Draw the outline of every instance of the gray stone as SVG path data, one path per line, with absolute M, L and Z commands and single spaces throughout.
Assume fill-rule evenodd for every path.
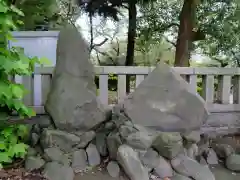
M 98 133 L 96 136 L 96 137 L 95 141 L 97 149 L 100 154 L 100 155 L 104 157 L 108 155 L 107 146 L 107 137 L 106 133 Z
M 25 169 L 28 171 L 36 170 L 41 168 L 45 163 L 45 161 L 40 157 L 38 157 L 30 156 L 26 158 L 25 163 Z
M 171 180 L 193 180 L 190 178 L 177 173 L 175 173 L 175 174 L 172 178 L 171 176 Z
M 110 161 L 107 166 L 107 170 L 108 172 L 111 177 L 116 178 L 120 176 L 120 168 L 117 162 L 113 161 Z
M 144 165 L 149 168 L 150 171 L 154 168 L 158 166 L 159 162 L 158 156 L 159 157 L 158 153 L 154 150 L 150 148 L 143 156 L 140 156 L 140 159 L 143 164 Z
M 215 144 L 214 146 L 213 144 L 213 149 L 214 149 L 218 157 L 221 158 L 225 159 L 232 154 L 234 154 L 235 151 L 234 150 L 230 145 L 226 144 Z
M 106 114 L 104 106 L 102 105 L 97 97 L 96 92 L 95 77 L 94 68 L 91 62 L 87 45 L 75 26 L 69 25 L 60 31 L 57 44 L 57 56 L 55 69 L 53 75 L 51 88 L 45 105 L 45 109 L 52 118 L 57 128 L 62 130 L 73 131 L 79 130 L 82 131 L 87 131 L 98 126 L 100 124 L 106 120 Z
M 147 132 L 138 131 L 138 132 L 133 133 L 129 135 L 126 139 L 126 144 L 132 147 L 137 149 L 146 150 L 152 146 L 152 144 L 156 137 L 156 134 L 152 134 Z
M 72 152 L 73 148 L 74 147 L 80 142 L 80 138 L 77 136 L 73 134 L 68 133 L 63 131 L 57 130 L 51 130 L 45 129 L 42 134 L 41 137 L 40 141 L 41 145 L 44 149 L 47 148 L 52 147 L 56 147 L 61 148 L 59 149 L 63 151 L 66 153 Z
M 134 124 L 138 124 L 155 129 L 162 131 L 186 131 L 199 129 L 205 123 L 207 119 L 209 114 L 206 107 L 205 102 L 192 88 L 185 80 L 170 67 L 165 64 L 161 63 L 154 69 L 128 97 L 124 102 L 124 113 L 131 119 Z
M 83 133 L 80 137 L 80 141 L 78 145 L 76 146 L 79 148 L 84 148 L 95 138 L 96 134 L 94 131 L 90 131 Z
M 46 116 L 41 116 L 39 120 L 38 121 L 39 127 L 42 128 L 47 128 L 51 126 L 52 125 L 51 118 L 50 117 L 45 115 Z
M 203 156 L 200 156 L 199 161 L 200 164 L 206 166 L 208 166 L 208 164 L 206 160 Z
M 73 151 L 72 160 L 72 167 L 75 172 L 78 173 L 86 170 L 88 165 L 87 159 L 87 155 L 85 151 L 86 150 L 81 149 L 79 150 L 78 150 L 74 152 Z
M 68 166 L 60 164 L 56 162 L 50 162 L 45 165 L 42 175 L 49 180 L 73 180 L 74 178 L 74 173 L 72 168 Z
M 107 146 L 109 154 L 109 156 L 112 160 L 116 160 L 117 154 L 118 149 L 121 144 L 122 146 L 122 143 L 119 133 L 113 132 L 109 134 L 107 138 Z
M 33 148 L 29 147 L 27 151 L 27 156 L 36 156 L 37 154 L 37 152 L 35 148 Z
M 200 164 L 196 161 L 188 157 L 181 154 L 171 160 L 171 163 L 174 170 L 180 174 L 185 175 L 183 176 L 191 177 L 195 180 L 215 180 L 215 178 L 213 174 L 207 166 L 204 166 Z
M 181 133 L 173 132 L 161 132 L 157 137 L 153 143 L 153 147 L 158 151 L 160 155 L 166 157 L 167 159 L 171 159 L 178 155 L 179 153 L 183 151 L 183 145 L 182 138 L 180 134 Z
M 121 126 L 120 126 L 119 130 L 120 136 L 124 139 L 125 139 L 131 134 L 137 132 L 137 131 L 133 126 L 123 125 Z
M 96 166 L 100 164 L 101 160 L 100 155 L 95 145 L 93 144 L 89 144 L 89 145 L 86 150 L 88 159 L 88 162 L 90 166 Z
M 70 163 L 70 162 L 67 156 L 64 154 L 63 153 L 60 149 L 53 147 L 51 148 L 44 149 L 44 157 L 46 160 L 47 161 L 56 161 L 62 164 L 64 164 L 69 165 Z
M 183 138 L 188 142 L 194 143 L 198 143 L 200 140 L 200 131 L 189 131 L 191 132 L 186 132 L 182 134 Z
M 170 163 L 165 159 L 163 157 L 159 156 L 158 159 L 159 162 L 157 167 L 154 168 L 154 172 L 161 178 L 172 177 L 173 175 L 173 170 Z
M 197 144 L 191 144 L 189 148 L 187 150 L 187 156 L 193 159 L 195 159 L 198 154 L 198 148 Z
M 31 145 L 34 146 L 38 144 L 40 137 L 37 133 L 31 133 Z
M 238 154 L 233 154 L 229 156 L 228 156 L 225 163 L 226 167 L 230 170 L 235 171 L 240 171 L 240 155 Z
M 218 158 L 216 152 L 211 148 L 210 148 L 207 155 L 206 160 L 209 165 L 217 165 L 218 163 Z
M 147 169 L 145 169 L 140 160 L 138 156 L 138 153 L 136 152 L 130 147 L 126 145 L 122 145 L 118 148 L 117 159 L 118 161 L 125 172 L 131 180 L 149 180 L 148 173 Z

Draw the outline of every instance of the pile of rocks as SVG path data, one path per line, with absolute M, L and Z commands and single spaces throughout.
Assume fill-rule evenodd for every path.
M 239 155 L 235 154 L 232 148 L 223 144 L 213 146 L 209 146 L 209 139 L 205 137 L 201 138 L 200 131 L 201 126 L 206 122 L 208 115 L 205 103 L 200 96 L 196 94 L 182 78 L 166 65 L 160 63 L 137 88 L 134 93 L 130 94 L 125 100 L 112 108 L 107 108 L 101 104 L 96 96 L 96 87 L 94 83 L 94 69 L 89 60 L 88 48 L 77 30 L 73 27 L 68 27 L 60 31 L 57 49 L 57 62 L 52 81 L 51 89 L 46 102 L 45 108 L 51 118 L 44 118 L 40 123 L 32 127 L 31 140 L 32 146 L 29 150 L 24 166 L 28 170 L 42 169 L 43 176 L 51 180 L 73 180 L 76 173 L 82 173 L 107 161 L 106 169 L 112 177 L 118 177 L 125 174 L 132 180 L 164 179 L 169 178 L 175 180 L 193 179 L 198 180 L 214 180 L 215 178 L 208 166 L 218 164 L 220 158 L 224 160 L 227 167 L 234 171 L 240 170 Z
M 94 167 L 101 165 L 102 162 L 107 159 L 106 169 L 112 177 L 118 177 L 125 174 L 132 180 L 163 179 L 167 177 L 174 180 L 192 179 L 199 180 L 213 180 L 215 179 L 208 165 L 215 165 L 224 162 L 227 168 L 233 171 L 240 171 L 240 155 L 234 153 L 234 149 L 230 146 L 226 144 L 215 144 L 211 146 L 209 139 L 201 136 L 199 131 L 193 131 L 188 133 L 170 132 L 158 132 L 139 125 L 133 124 L 132 121 L 122 114 L 117 114 L 113 111 L 111 118 L 108 122 L 102 123 L 100 127 L 93 131 L 70 133 L 49 127 L 47 128 L 41 125 L 34 125 L 32 132 L 32 144 L 34 148 L 30 148 L 25 163 L 25 168 L 30 171 L 36 169 L 43 168 L 43 175 L 51 180 L 72 180 L 75 173 L 82 173 L 89 170 Z

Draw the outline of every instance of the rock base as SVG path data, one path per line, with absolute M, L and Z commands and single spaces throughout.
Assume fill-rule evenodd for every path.
M 52 128 L 54 127 L 50 122 L 48 125 L 44 124 L 33 125 L 32 129 L 31 138 L 32 148 L 29 148 L 25 163 L 25 168 L 29 171 L 38 169 L 42 169 L 42 174 L 50 180 L 73 180 L 76 174 L 83 173 L 101 165 L 106 169 L 111 177 L 118 178 L 124 174 L 132 180 L 167 179 L 178 180 L 188 180 L 192 179 L 199 180 L 216 180 L 213 174 L 210 170 L 209 165 L 216 165 L 223 162 L 228 169 L 235 172 L 240 171 L 240 155 L 236 154 L 234 148 L 221 142 L 217 143 L 212 143 L 208 137 L 200 134 L 200 131 L 194 131 L 186 133 L 170 132 L 158 132 L 132 123 L 121 111 L 115 112 L 109 112 L 111 115 L 108 121 L 101 124 L 98 128 L 85 132 L 67 132 Z

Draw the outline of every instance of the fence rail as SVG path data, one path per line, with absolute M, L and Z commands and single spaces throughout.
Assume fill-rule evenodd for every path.
M 195 91 L 200 91 L 200 95 L 205 99 L 208 107 L 211 112 L 240 112 L 240 68 L 203 68 L 181 67 L 175 67 L 174 70 L 180 74 L 187 76 L 187 80 Z M 99 97 L 102 103 L 107 104 L 109 103 L 109 97 L 108 84 L 109 74 L 113 74 L 117 75 L 117 86 L 116 99 L 119 100 L 126 96 L 126 75 L 134 75 L 134 86 L 137 87 L 141 82 L 155 67 L 141 67 L 109 66 L 96 66 L 95 69 L 96 75 L 99 75 Z M 16 82 L 24 84 L 27 89 L 31 91 L 27 94 L 23 100 L 25 104 L 34 108 L 38 114 L 44 114 L 44 104 L 46 100 L 47 95 L 50 89 L 52 74 L 54 67 L 36 67 L 34 74 L 30 77 L 31 76 L 19 77 L 15 77 Z M 39 99 L 37 103 L 35 99 Z M 232 96 L 234 98 L 230 101 Z

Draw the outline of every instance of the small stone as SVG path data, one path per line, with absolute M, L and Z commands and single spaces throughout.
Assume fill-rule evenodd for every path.
M 158 166 L 159 162 L 159 158 L 158 160 L 159 155 L 156 151 L 150 148 L 143 156 L 140 156 L 140 159 L 143 164 L 148 167 L 150 171 L 154 168 Z
M 115 128 L 115 124 L 112 122 L 108 122 L 106 123 L 104 128 L 107 130 L 111 130 Z
M 31 145 L 34 146 L 38 144 L 40 137 L 37 133 L 31 133 Z
M 64 131 L 56 130 L 51 130 L 45 129 L 42 134 L 41 137 L 40 142 L 43 149 L 51 147 L 57 147 L 61 148 L 59 149 L 66 153 L 69 153 L 73 151 L 73 147 L 74 147 L 80 142 L 80 138 L 79 137 L 75 135 Z
M 234 150 L 230 145 L 226 144 L 215 144 L 214 146 L 213 144 L 213 149 L 214 149 L 216 153 L 219 158 L 225 159 L 232 154 L 234 154 Z
M 190 131 L 192 132 L 187 132 L 182 134 L 183 140 L 184 138 L 187 142 L 192 143 L 198 143 L 199 142 L 201 138 L 200 137 L 200 131 Z
M 124 139 L 125 139 L 131 134 L 136 132 L 137 130 L 133 128 L 135 127 L 125 125 L 121 125 L 123 126 L 120 126 L 119 130 L 120 136 Z
M 195 180 L 215 180 L 215 178 L 213 174 L 207 166 L 204 166 L 200 164 L 196 161 L 188 157 L 181 154 L 178 155 L 178 156 L 171 160 L 171 163 L 174 170 L 180 174 L 185 175 L 183 176 L 191 177 Z
M 129 135 L 126 139 L 126 144 L 136 149 L 145 150 L 146 150 L 152 146 L 154 139 L 155 141 L 156 135 L 157 134 L 154 134 L 142 131 L 138 131 L 138 132 L 133 133 Z
M 208 166 L 208 164 L 206 160 L 203 156 L 200 156 L 199 162 L 201 165 Z
M 107 146 L 107 137 L 106 133 L 98 133 L 96 136 L 96 137 L 95 141 L 97 149 L 100 154 L 100 155 L 104 157 L 108 155 Z
M 198 154 L 198 146 L 195 144 L 191 144 L 189 148 L 187 150 L 187 156 L 193 159 L 195 159 Z
M 94 131 L 90 131 L 83 133 L 80 137 L 80 141 L 78 145 L 76 146 L 81 149 L 82 148 L 84 148 L 95 138 L 96 134 Z
M 38 134 L 42 133 L 41 132 L 41 129 L 39 124 L 34 124 L 32 127 L 32 132 Z
M 27 156 L 36 156 L 37 154 L 37 152 L 35 148 L 33 148 L 29 147 L 27 151 Z
M 122 142 L 121 139 L 119 135 L 119 133 L 113 132 L 109 134 L 107 138 L 107 146 L 110 158 L 113 160 L 116 160 L 117 154 L 118 149 L 121 144 L 122 146 Z
M 118 161 L 124 170 L 125 172 L 131 180 L 149 180 L 148 173 L 147 169 L 145 169 L 140 160 L 138 156 L 138 153 L 136 152 L 130 147 L 126 145 L 122 145 L 118 148 L 117 159 Z
M 217 165 L 218 163 L 218 158 L 216 152 L 211 148 L 210 148 L 207 155 L 206 160 L 209 165 Z
M 229 156 L 228 156 L 225 163 L 227 168 L 230 170 L 234 171 L 238 171 L 236 172 L 240 171 L 240 155 L 238 154 L 233 154 Z
M 113 161 L 110 161 L 107 166 L 107 170 L 110 176 L 114 178 L 115 178 L 119 177 L 120 173 L 120 168 L 117 162 Z
M 50 180 L 73 180 L 74 178 L 74 173 L 72 168 L 66 165 L 63 165 L 56 162 L 50 162 L 46 164 L 44 168 L 43 173 L 42 173 L 44 177 Z
M 175 173 L 175 174 L 172 178 L 171 176 L 171 180 L 193 180 L 190 178 L 177 173 Z
M 89 144 L 89 145 L 86 150 L 86 151 L 88 158 L 88 162 L 90 166 L 96 166 L 100 164 L 101 160 L 100 155 L 95 145 L 93 144 Z
M 157 137 L 153 143 L 153 148 L 157 150 L 160 155 L 168 159 L 171 159 L 175 157 L 181 152 L 183 151 L 183 145 L 182 138 L 180 134 L 181 133 L 173 132 L 161 132 Z
M 39 127 L 42 128 L 47 128 L 51 126 L 52 125 L 51 118 L 48 116 L 41 116 L 39 120 L 38 119 Z
M 53 148 L 48 148 L 44 150 L 44 156 L 47 161 L 56 161 L 62 164 L 66 164 L 67 165 L 69 164 L 69 160 L 67 156 L 63 154 L 63 153 L 60 149 L 52 147 Z
M 36 170 L 41 168 L 45 163 L 45 161 L 40 157 L 38 157 L 30 156 L 26 158 L 25 163 L 25 169 L 28 171 Z
M 78 173 L 86 170 L 88 165 L 87 159 L 87 155 L 85 151 L 86 150 L 81 149 L 79 150 L 74 152 L 72 156 L 72 167 L 75 172 Z
M 170 163 L 165 159 L 163 157 L 159 156 L 158 158 L 159 162 L 158 166 L 154 168 L 154 172 L 161 178 L 172 177 L 173 175 L 173 170 Z

